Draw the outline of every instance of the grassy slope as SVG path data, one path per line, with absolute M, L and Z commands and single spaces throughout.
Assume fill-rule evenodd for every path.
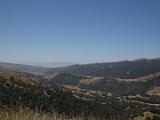
M 73 117 L 71 118 L 67 117 L 64 115 L 60 115 L 56 113 L 51 114 L 47 114 L 36 112 L 26 108 L 25 109 L 21 108 L 17 110 L 1 111 L 0 114 L 0 120 L 76 120 L 74 119 L 79 120 L 81 120 L 81 118 L 79 118 L 77 117 L 78 118 Z
M 106 104 L 104 105 L 98 102 L 96 99 L 90 98 L 92 100 L 85 100 L 80 98 L 76 98 L 70 91 L 62 87 L 58 86 L 47 87 L 39 85 L 40 84 L 31 84 L 31 82 L 26 82 L 19 80 L 13 79 L 9 79 L 1 78 L 0 76 L 0 108 L 3 107 L 11 107 L 18 105 L 25 105 L 33 110 L 38 110 L 46 112 L 51 112 L 55 111 L 58 113 L 64 113 L 68 115 L 72 114 L 73 115 L 79 115 L 84 114 L 87 116 L 92 113 L 97 116 L 105 116 L 107 117 L 112 115 L 116 115 L 119 113 L 118 106 L 114 105 L 110 105 Z M 77 95 L 80 96 L 84 97 L 84 95 Z
M 61 114 L 54 113 L 50 114 L 52 113 L 46 114 L 48 113 L 37 112 L 32 110 L 28 108 L 19 107 L 19 108 L 14 109 L 10 110 L 12 109 L 2 110 L 0 112 L 0 120 L 107 120 L 102 118 L 100 119 L 101 118 L 96 118 L 92 116 L 89 116 L 88 118 L 81 116 L 68 116 Z M 127 120 L 148 120 L 147 118 L 151 118 L 149 120 L 159 120 L 160 118 L 160 116 L 155 114 L 153 114 L 149 112 L 145 112 L 144 114 L 143 112 L 143 115 L 128 119 L 124 119 Z M 108 119 L 109 120 L 120 120 L 119 117 L 117 117 L 113 116 Z

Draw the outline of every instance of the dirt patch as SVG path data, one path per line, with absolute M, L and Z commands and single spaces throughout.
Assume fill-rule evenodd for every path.
M 150 89 L 147 93 L 147 94 L 152 95 L 156 95 L 160 96 L 160 87 L 155 86 L 154 88 Z

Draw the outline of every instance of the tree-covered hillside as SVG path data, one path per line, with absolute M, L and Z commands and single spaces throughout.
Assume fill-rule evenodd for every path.
M 120 78 L 135 78 L 158 72 L 160 72 L 160 59 L 139 59 L 141 60 L 129 61 L 114 62 L 104 63 L 98 63 L 82 65 L 75 65 L 67 67 L 54 69 L 46 71 L 46 74 L 52 74 L 58 72 L 64 72 L 72 74 L 85 75 L 95 76 L 102 77 L 111 78 L 115 77 Z

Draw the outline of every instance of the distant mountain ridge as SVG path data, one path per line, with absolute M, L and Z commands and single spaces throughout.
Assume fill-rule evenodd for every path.
M 74 65 L 66 67 L 50 69 L 45 72 L 45 74 L 52 74 L 58 72 L 64 72 L 72 74 L 82 75 L 89 76 L 104 77 L 111 78 L 115 77 L 120 78 L 134 78 L 143 76 L 151 74 L 158 72 L 160 72 L 160 59 L 158 58 L 156 59 L 142 59 L 131 61 L 122 61 L 118 62 L 96 63 L 90 64 L 78 65 Z
M 140 77 L 151 74 L 155 73 L 160 72 L 160 58 L 155 58 L 157 59 L 140 59 L 132 61 L 128 61 L 112 62 L 95 63 L 89 64 L 84 64 L 80 65 L 78 64 L 65 67 L 51 68 L 34 66 L 18 64 L 8 63 L 0 62 L 0 67 L 6 68 L 12 70 L 18 71 L 21 72 L 25 72 L 34 74 L 49 75 L 53 75 L 56 73 L 67 73 L 79 75 L 88 76 L 104 77 L 111 78 L 115 77 L 118 78 L 124 78 L 129 79 L 133 78 Z
M 37 66 L 26 65 L 20 64 L 10 63 L 0 62 L 0 67 L 5 68 L 10 70 L 14 70 L 20 72 L 25 72 L 35 74 L 41 74 L 50 68 L 41 67 Z

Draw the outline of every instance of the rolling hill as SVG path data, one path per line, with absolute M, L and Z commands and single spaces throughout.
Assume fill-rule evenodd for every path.
M 49 85 L 59 84 L 60 85 L 70 85 L 79 87 L 82 89 L 87 89 L 100 91 L 108 93 L 110 93 L 117 96 L 129 95 L 144 94 L 148 91 L 155 87 L 159 87 L 160 85 L 160 59 L 158 58 L 156 59 L 142 59 L 131 61 L 112 62 L 106 63 L 99 63 L 83 65 L 74 65 L 66 67 L 56 68 L 47 68 L 31 66 L 21 65 L 17 64 L 3 63 L 0 64 L 0 67 L 6 68 L 10 70 L 13 70 L 23 72 L 29 72 L 21 75 L 21 76 L 25 77 L 25 76 L 30 79 L 41 82 L 42 84 Z M 16 72 L 14 73 L 16 77 Z
M 83 65 L 74 65 L 66 67 L 56 68 L 49 68 L 30 66 L 16 64 L 4 63 L 0 63 L 0 104 L 1 108 L 6 107 L 11 107 L 19 105 L 23 105 L 31 109 L 35 110 L 37 109 L 44 112 L 51 112 L 55 111 L 58 113 L 63 113 L 67 115 L 71 114 L 74 115 L 80 115 L 82 114 L 86 116 L 93 113 L 96 117 L 109 118 L 113 115 L 118 116 L 120 120 L 129 119 L 127 118 L 139 116 L 143 113 L 148 112 L 155 114 L 160 114 L 160 98 L 159 94 L 160 82 L 160 59 L 140 59 L 142 60 L 128 61 L 115 62 L 105 63 L 99 63 Z
M 51 74 L 59 72 L 63 72 L 72 74 L 88 76 L 104 77 L 109 78 L 119 78 L 130 79 L 144 76 L 155 73 L 160 72 L 160 59 L 158 58 L 156 59 L 142 59 L 131 61 L 112 62 L 102 63 L 98 63 L 82 65 L 74 65 L 66 67 L 61 68 L 49 69 L 46 72 L 45 70 L 45 74 Z
M 34 74 L 38 75 L 36 74 L 41 74 L 45 72 L 45 71 L 49 69 L 49 68 L 35 66 L 25 65 L 20 64 L 10 63 L 0 62 L 0 67 L 15 71 L 20 72 L 24 72 Z
M 56 73 L 68 73 L 76 75 L 87 76 L 104 77 L 109 79 L 110 78 L 130 79 L 135 78 L 142 77 L 147 75 L 152 74 L 159 72 L 160 72 L 160 59 L 158 58 L 156 59 L 142 59 L 131 61 L 110 62 L 102 63 L 85 64 L 81 65 L 72 65 L 67 67 L 53 68 L 49 68 L 33 66 L 18 64 L 8 63 L 0 62 L 0 67 L 16 71 L 29 73 L 36 74 L 52 76 L 53 75 Z

